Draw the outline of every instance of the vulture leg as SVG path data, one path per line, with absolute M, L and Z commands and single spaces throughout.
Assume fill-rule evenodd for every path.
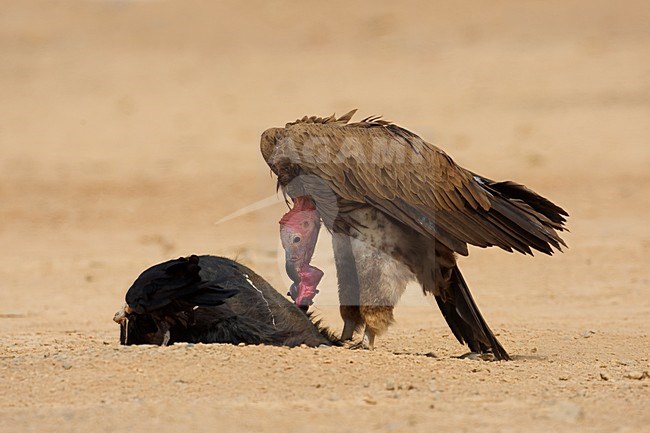
M 405 235 L 401 229 L 378 212 L 370 211 L 363 211 L 355 216 L 361 224 L 355 237 L 349 240 L 352 253 L 354 257 L 359 285 L 359 313 L 366 325 L 363 339 L 360 345 L 365 349 L 373 349 L 375 337 L 384 333 L 394 321 L 393 310 L 404 291 L 408 282 L 414 279 L 414 275 L 407 266 L 395 258 L 394 245 L 398 244 Z
M 336 233 L 332 233 L 332 239 L 335 261 L 337 272 L 337 277 L 339 289 L 340 313 L 344 323 L 341 339 L 344 341 L 352 339 L 354 332 L 360 330 L 364 323 L 363 319 L 360 312 L 359 283 L 355 261 L 351 246 L 351 238 L 347 235 Z

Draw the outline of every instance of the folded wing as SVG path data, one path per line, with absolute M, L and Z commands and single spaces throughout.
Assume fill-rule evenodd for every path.
M 281 176 L 289 174 L 293 179 L 304 179 L 300 186 L 305 193 L 315 197 L 332 192 L 343 202 L 372 205 L 396 220 L 429 237 L 435 239 L 457 253 L 468 255 L 467 244 L 483 247 L 497 246 L 505 250 L 531 254 L 533 249 L 549 254 L 565 245 L 557 232 L 564 230 L 566 211 L 522 185 L 511 182 L 496 182 L 473 173 L 456 164 L 445 152 L 410 132 L 393 124 L 374 118 L 366 119 L 357 123 L 348 123 L 351 113 L 339 118 L 305 119 L 289 124 L 284 128 L 267 130 L 262 136 L 262 154 L 283 184 Z M 325 222 L 336 220 L 337 208 L 319 209 Z M 316 203 L 328 203 L 317 199 Z

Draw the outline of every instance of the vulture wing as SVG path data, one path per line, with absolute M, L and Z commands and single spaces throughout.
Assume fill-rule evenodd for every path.
M 370 205 L 426 236 L 433 238 L 461 255 L 468 255 L 467 244 L 483 247 L 497 246 L 505 250 L 532 254 L 531 248 L 550 255 L 564 243 L 556 232 L 564 230 L 565 211 L 524 186 L 511 182 L 496 182 L 473 173 L 456 164 L 446 153 L 408 130 L 377 118 L 369 118 L 357 123 L 348 123 L 355 111 L 338 118 L 304 118 L 280 128 L 269 129 L 262 134 L 261 151 L 271 169 L 278 175 L 278 181 L 293 197 L 304 194 L 314 197 L 325 222 L 334 220 L 343 203 Z M 332 203 L 331 196 L 336 196 L 338 200 L 334 205 L 327 206 L 322 203 Z

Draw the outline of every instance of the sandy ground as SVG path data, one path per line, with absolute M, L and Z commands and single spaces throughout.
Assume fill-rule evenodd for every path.
M 642 432 L 650 426 L 650 295 L 650 193 L 650 8 L 645 1 L 449 2 L 347 4 L 339 1 L 302 3 L 163 1 L 6 1 L 0 14 L 0 432 L 252 431 L 284 432 L 489 431 Z M 213 345 L 159 347 L 119 347 L 117 326 L 111 320 L 132 280 L 148 265 L 184 254 L 207 253 L 237 257 L 284 291 L 288 282 L 282 270 L 277 221 L 285 209 L 283 203 L 216 225 L 220 218 L 274 194 L 274 182 L 258 151 L 260 132 L 307 114 L 341 114 L 357 106 L 362 116 L 381 114 L 445 148 L 460 164 L 492 178 L 518 180 L 556 201 L 571 213 L 567 252 L 551 257 L 520 257 L 500 251 L 474 249 L 460 264 L 482 311 L 515 360 L 497 363 L 454 359 L 465 350 L 454 341 L 439 312 L 413 286 L 397 310 L 397 323 L 372 351 Z M 340 329 L 332 254 L 323 234 L 313 263 L 326 271 L 315 310 L 333 329 Z

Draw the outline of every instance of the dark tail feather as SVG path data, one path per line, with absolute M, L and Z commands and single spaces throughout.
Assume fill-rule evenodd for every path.
M 552 227 L 561 231 L 566 230 L 564 226 L 568 214 L 565 210 L 543 197 L 523 185 L 510 181 L 490 183 L 490 187 L 498 191 L 510 199 L 514 199 L 523 201 L 536 211 L 548 218 L 554 224 L 551 224 Z
M 452 299 L 444 301 L 438 296 L 435 297 L 441 311 L 453 333 L 461 344 L 467 344 L 471 351 L 479 353 L 492 353 L 497 360 L 509 360 L 510 357 L 498 341 L 481 315 L 479 310 L 459 269 L 455 266 L 452 270 L 449 290 L 454 295 Z

